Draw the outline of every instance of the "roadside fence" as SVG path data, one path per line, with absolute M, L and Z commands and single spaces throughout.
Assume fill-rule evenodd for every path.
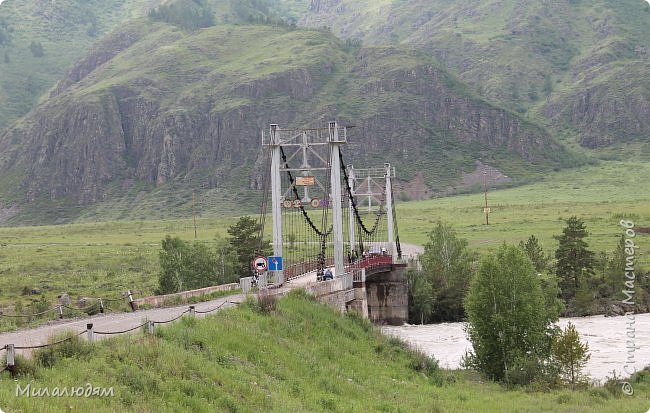
M 12 379 L 16 374 L 15 354 L 17 350 L 32 350 L 45 348 L 61 344 L 74 338 L 85 335 L 88 342 L 92 343 L 96 341 L 97 336 L 105 336 L 126 334 L 144 328 L 146 334 L 154 334 L 155 325 L 160 324 L 167 324 L 178 320 L 187 314 L 193 318 L 198 314 L 208 314 L 216 311 L 222 308 L 228 304 L 235 305 L 240 303 L 227 300 L 211 309 L 200 311 L 196 309 L 194 305 L 189 306 L 189 308 L 181 312 L 179 315 L 168 320 L 157 321 L 153 320 L 147 320 L 137 326 L 117 331 L 95 331 L 93 323 L 88 323 L 85 330 L 54 342 L 36 345 L 22 346 L 17 346 L 14 344 L 6 344 L 0 347 L 0 353 L 6 352 L 6 362 L 4 367 L 0 369 L 0 374 L 6 370 L 11 373 Z M 62 305 L 60 305 L 43 313 L 57 310 L 61 311 Z

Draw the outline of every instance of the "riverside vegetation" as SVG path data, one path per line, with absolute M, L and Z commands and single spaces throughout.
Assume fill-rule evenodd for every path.
M 34 361 L 20 359 L 22 374 L 17 381 L 9 380 L 4 372 L 0 384 L 1 407 L 10 411 L 60 412 L 65 410 L 105 412 L 116 411 L 138 412 L 287 411 L 318 412 L 322 411 L 461 412 L 513 412 L 520 411 L 582 413 L 604 412 L 637 413 L 647 407 L 650 391 L 650 372 L 639 372 L 633 378 L 636 393 L 635 397 L 621 397 L 620 386 L 614 382 L 603 388 L 534 392 L 521 388 L 505 391 L 499 384 L 483 381 L 477 374 L 467 371 L 442 371 L 434 361 L 394 339 L 383 336 L 369 322 L 354 315 L 342 315 L 296 290 L 277 303 L 273 311 L 251 300 L 238 308 L 225 310 L 201 320 L 186 317 L 176 324 L 156 329 L 154 336 L 134 335 L 110 339 L 89 345 L 82 341 L 72 341 L 59 348 L 35 356 Z M 15 397 L 16 386 L 38 389 L 86 386 L 86 382 L 95 387 L 113 388 L 115 397 Z

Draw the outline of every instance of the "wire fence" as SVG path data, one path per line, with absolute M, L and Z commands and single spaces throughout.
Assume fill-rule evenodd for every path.
M 179 315 L 168 320 L 158 321 L 148 320 L 136 326 L 127 329 L 116 331 L 94 331 L 93 324 L 88 324 L 86 329 L 78 333 L 68 336 L 57 341 L 42 344 L 17 346 L 12 344 L 6 344 L 0 348 L 0 351 L 7 351 L 6 364 L 0 371 L 1 374 L 6 370 L 10 371 L 13 377 L 15 374 L 15 350 L 32 350 L 45 348 L 61 344 L 68 341 L 85 334 L 88 336 L 89 341 L 94 341 L 94 335 L 117 335 L 124 334 L 149 326 L 148 332 L 152 333 L 154 324 L 166 324 L 176 321 L 189 313 L 193 316 L 197 314 L 207 314 L 218 310 L 229 304 L 237 305 L 239 303 L 227 300 L 211 309 L 201 311 L 195 310 L 194 306 L 190 306 L 189 309 L 182 311 Z
M 186 310 L 176 317 L 166 321 L 151 321 L 155 324 L 163 324 L 170 323 L 179 319 L 184 315 L 189 312 L 190 312 L 190 310 Z
M 195 310 L 197 311 L 194 311 L 198 314 L 205 314 L 216 311 L 223 307 L 224 305 L 228 303 L 232 303 L 231 301 L 227 301 L 210 310 L 202 311 Z
M 137 326 L 124 330 L 117 331 L 111 332 L 107 332 L 95 331 L 94 334 L 101 335 L 115 335 L 124 334 L 141 328 L 147 324 L 147 322 L 145 322 Z
M 61 318 L 63 318 L 62 309 L 64 308 L 68 310 L 86 314 L 97 311 L 104 313 L 107 309 L 106 302 L 110 302 L 127 301 L 130 297 L 130 301 L 132 301 L 132 297 L 129 293 L 124 294 L 121 298 L 115 298 L 87 297 L 86 300 L 93 300 L 95 301 L 86 306 L 73 306 L 61 303 L 45 310 L 38 312 L 26 314 L 7 314 L 3 312 L 0 312 L 0 319 L 4 318 L 13 319 L 23 319 L 25 318 L 30 319 L 42 316 L 49 313 L 59 311 Z
M 70 340 L 76 336 L 69 336 L 67 337 L 62 339 L 54 342 L 44 344 L 29 346 L 14 346 L 13 348 L 16 350 L 27 350 L 44 348 L 60 344 Z M 78 336 L 76 337 L 83 335 L 88 330 L 85 330 L 75 335 Z

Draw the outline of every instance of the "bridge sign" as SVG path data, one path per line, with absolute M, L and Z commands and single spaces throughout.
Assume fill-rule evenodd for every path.
M 257 272 L 263 272 L 267 270 L 268 266 L 268 262 L 266 258 L 264 257 L 259 256 L 254 259 L 252 263 L 254 268 Z
M 268 259 L 268 269 L 271 271 L 278 271 L 283 270 L 283 261 L 281 256 L 269 256 Z

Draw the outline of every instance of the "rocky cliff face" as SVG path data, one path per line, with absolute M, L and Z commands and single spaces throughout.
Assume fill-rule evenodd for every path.
M 273 122 L 285 126 L 319 126 L 332 119 L 359 125 L 345 154 L 351 163 L 373 166 L 388 161 L 402 169 L 405 180 L 424 179 L 434 191 L 438 180 L 441 188 L 463 180 L 463 172 L 474 172 L 476 158 L 508 172 L 511 161 L 549 168 L 561 165 L 570 157 L 543 129 L 471 95 L 462 85 L 430 59 L 395 48 L 373 48 L 351 51 L 324 32 L 304 32 L 265 27 L 232 27 L 207 29 L 191 35 L 160 26 L 157 30 L 118 33 L 110 49 L 99 46 L 68 72 L 48 101 L 0 138 L 0 171 L 23 170 L 21 185 L 27 203 L 46 197 L 52 201 L 68 199 L 83 205 L 96 203 L 139 182 L 151 188 L 163 188 L 172 181 L 204 190 L 218 188 L 256 189 L 261 184 L 260 132 Z M 264 48 L 250 51 L 252 57 L 237 58 L 238 41 L 262 37 L 269 43 Z M 281 46 L 293 52 L 288 56 L 278 56 L 275 50 Z
M 592 149 L 605 147 L 618 142 L 647 141 L 650 136 L 650 93 L 650 79 L 643 73 L 650 73 L 650 61 L 636 61 L 623 65 L 607 65 L 602 69 L 582 74 L 571 92 L 557 96 L 542 107 L 542 113 L 558 127 L 569 124 L 579 137 L 580 145 Z
M 648 54 L 650 6 L 636 0 L 606 1 L 556 1 L 528 2 L 513 0 L 471 0 L 460 2 L 417 0 L 378 3 L 371 0 L 312 0 L 300 24 L 310 27 L 330 27 L 333 32 L 342 38 L 361 39 L 365 45 L 405 44 L 434 56 L 482 95 L 519 113 L 531 112 L 545 120 L 552 132 L 573 138 L 584 147 L 597 148 L 616 143 L 635 141 L 647 142 L 650 132 L 646 123 L 650 98 L 647 93 L 650 76 Z

